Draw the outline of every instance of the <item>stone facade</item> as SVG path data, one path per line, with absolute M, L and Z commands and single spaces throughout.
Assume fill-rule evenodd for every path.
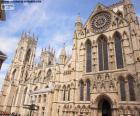
M 29 105 L 33 102 L 40 107 L 38 110 L 33 112 L 33 116 L 140 116 L 140 32 L 139 23 L 132 4 L 130 0 L 123 0 L 123 1 L 108 7 L 101 4 L 98 4 L 95 9 L 89 17 L 86 23 L 83 25 L 79 15 L 75 24 L 75 30 L 73 40 L 73 48 L 71 57 L 68 57 L 64 47 L 59 57 L 59 62 L 55 62 L 55 53 L 52 48 L 44 49 L 42 50 L 39 64 L 34 64 L 35 53 L 37 44 L 37 38 L 26 33 L 23 33 L 17 47 L 16 53 L 6 77 L 2 89 L 2 95 L 0 98 L 0 110 L 19 113 L 23 116 L 27 116 L 29 114 L 29 110 L 24 108 L 24 105 Z

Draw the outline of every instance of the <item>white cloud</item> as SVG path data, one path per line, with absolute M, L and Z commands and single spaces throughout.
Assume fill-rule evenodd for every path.
M 29 31 L 34 32 L 42 36 L 43 34 L 44 36 L 44 38 L 38 38 L 42 40 L 44 39 L 45 42 L 40 44 L 37 48 L 36 53 L 36 58 L 38 61 L 41 53 L 41 49 L 45 43 L 47 46 L 49 42 L 54 48 L 55 48 L 57 56 L 58 56 L 61 50 L 64 43 L 66 43 L 66 51 L 68 51 L 68 54 L 71 53 L 72 44 L 72 37 L 73 31 L 71 28 L 71 21 L 75 19 L 74 15 L 70 17 L 66 14 L 59 14 L 51 12 L 50 13 L 51 9 L 49 10 L 48 11 L 47 6 L 49 3 L 54 1 L 48 0 L 46 4 L 46 2 L 44 2 L 41 4 L 35 4 L 29 5 L 31 4 L 25 4 L 23 9 L 19 9 L 13 12 L 11 12 L 10 19 L 7 19 L 5 23 L 5 27 L 3 24 L 2 28 L 1 26 L 2 30 L 0 30 L 0 50 L 2 50 L 8 56 L 8 60 L 4 63 L 1 71 L 0 72 L 0 86 L 5 75 L 8 70 L 9 65 L 7 62 L 11 62 L 13 54 L 15 53 L 15 50 L 17 46 L 17 43 L 20 39 L 20 34 L 23 30 L 26 31 L 31 30 Z M 58 30 L 54 32 L 51 38 L 46 38 L 47 35 L 49 30 L 47 29 L 50 25 L 53 31 L 53 29 L 58 29 Z M 39 31 L 41 31 L 42 32 L 40 34 Z
M 7 35 L 3 36 L 0 36 L 0 50 L 1 50 L 7 54 L 13 53 L 13 51 L 15 51 L 18 40 L 18 38 L 9 36 Z

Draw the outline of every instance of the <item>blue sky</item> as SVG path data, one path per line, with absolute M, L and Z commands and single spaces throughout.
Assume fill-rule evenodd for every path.
M 70 54 L 70 51 L 72 47 L 72 40 L 73 36 L 75 19 L 76 19 L 78 13 L 80 13 L 83 22 L 85 22 L 95 7 L 98 2 L 102 3 L 106 5 L 110 5 L 114 3 L 118 2 L 118 0 L 42 0 L 42 3 L 30 4 L 15 4 L 15 10 L 5 12 L 7 13 L 7 18 L 5 22 L 0 21 L 0 50 L 1 50 L 7 54 L 8 58 L 3 65 L 2 69 L 0 72 L 0 88 L 1 86 L 6 73 L 8 70 L 15 52 L 16 46 L 17 48 L 17 43 L 20 39 L 20 36 L 23 31 L 34 33 L 39 38 L 36 56 L 38 59 L 42 48 L 46 47 L 50 44 L 56 51 L 58 55 L 65 42 L 67 50 Z M 138 16 L 140 17 L 140 0 L 133 0 L 133 3 Z

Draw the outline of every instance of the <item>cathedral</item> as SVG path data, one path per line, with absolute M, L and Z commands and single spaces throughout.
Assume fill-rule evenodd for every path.
M 73 44 L 72 53 L 70 57 L 66 53 L 65 46 L 62 50 L 56 63 L 55 51 L 50 47 L 42 49 L 39 63 L 35 64 L 35 58 L 37 43 L 37 38 L 27 33 L 23 33 L 19 42 L 13 59 L 4 81 L 2 88 L 2 93 L 0 96 L 0 111 L 13 112 L 20 114 L 22 116 L 93 116 L 140 116 L 140 25 L 131 0 L 123 0 L 110 6 L 106 6 L 100 3 L 96 5 L 93 11 L 84 24 L 81 21 L 80 15 L 77 18 L 75 24 L 75 28 L 73 36 Z M 27 106 L 31 106 L 33 103 L 36 108 L 28 109 Z

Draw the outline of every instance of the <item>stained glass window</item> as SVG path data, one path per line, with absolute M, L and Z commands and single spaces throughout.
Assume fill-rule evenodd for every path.
M 81 80 L 79 84 L 80 84 L 80 101 L 83 101 L 84 99 L 84 84 L 82 80 Z
M 90 101 L 90 80 L 87 80 L 86 84 L 87 86 L 87 96 L 86 100 L 89 101 Z
M 134 78 L 130 75 L 128 75 L 128 79 L 129 91 L 130 101 L 135 101 L 136 99 L 134 85 Z
M 120 87 L 120 89 L 121 101 L 126 101 L 126 97 L 125 86 L 125 82 L 123 77 L 120 77 L 119 81 Z
M 98 41 L 98 50 L 99 64 L 99 69 L 100 71 L 104 70 L 108 70 L 108 52 L 107 45 L 107 41 L 105 36 L 101 36 Z
M 92 41 L 88 40 L 86 42 L 86 72 L 91 72 L 92 70 L 92 49 L 91 42 Z
M 123 68 L 123 61 L 122 48 L 121 37 L 119 33 L 117 33 L 114 35 L 115 41 L 115 47 L 116 59 L 117 67 L 118 69 Z

